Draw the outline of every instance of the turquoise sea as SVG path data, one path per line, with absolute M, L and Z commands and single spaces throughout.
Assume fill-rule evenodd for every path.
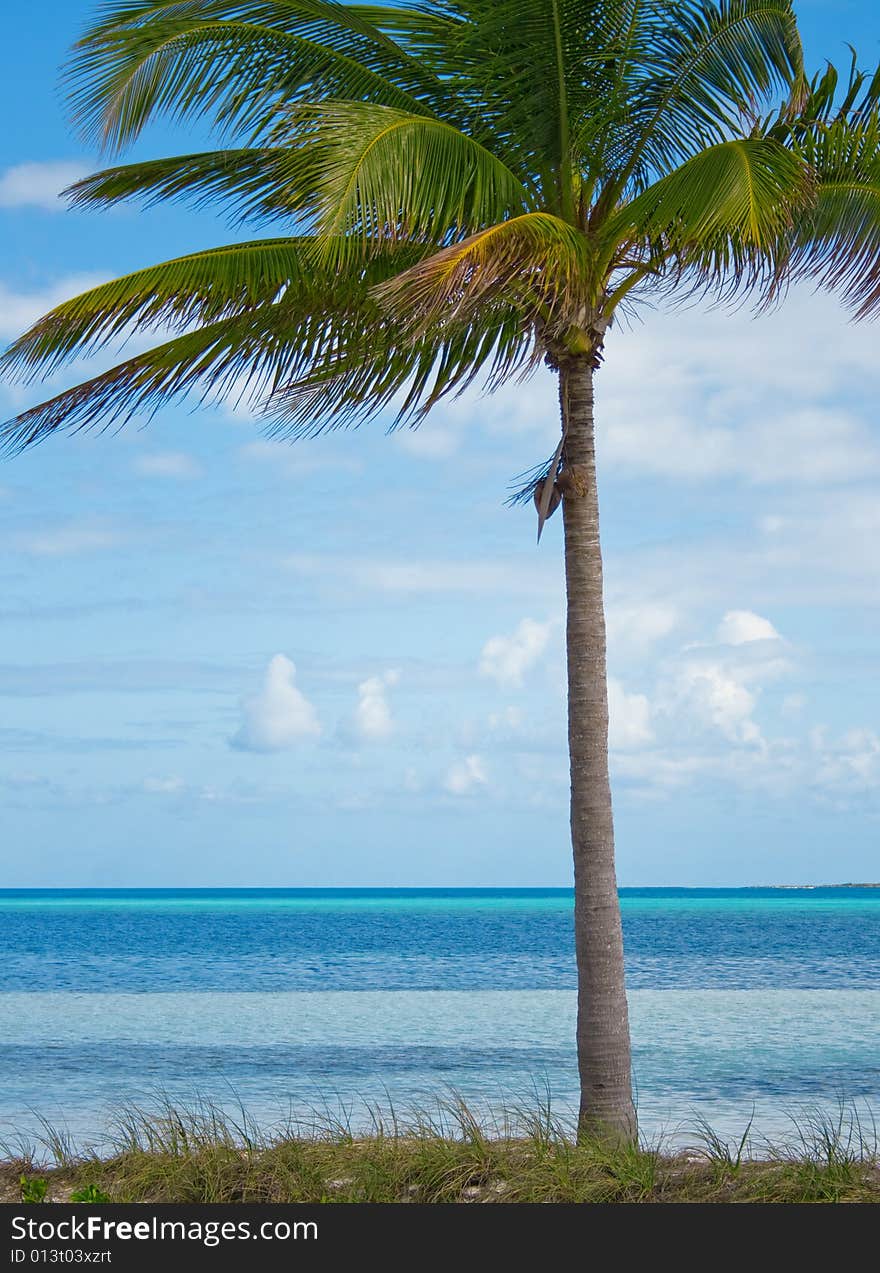
M 571 892 L 564 890 L 0 890 L 0 1139 L 37 1128 L 40 1116 L 98 1144 L 115 1108 L 126 1102 L 151 1103 L 161 1093 L 188 1104 L 199 1096 L 230 1107 L 240 1102 L 267 1126 L 327 1108 L 361 1124 L 369 1104 L 429 1105 L 455 1092 L 487 1112 L 550 1097 L 563 1117 L 576 1098 Z M 868 1122 L 880 1105 L 880 888 L 622 890 L 634 1047 L 634 1074 L 643 1134 L 687 1140 L 702 1117 L 726 1135 L 739 1135 L 752 1117 L 758 1136 L 786 1139 L 794 1117 L 848 1103 Z

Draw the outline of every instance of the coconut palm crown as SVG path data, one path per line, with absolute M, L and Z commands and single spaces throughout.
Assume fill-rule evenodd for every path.
M 614 320 L 644 299 L 701 294 L 769 301 L 803 278 L 838 291 L 859 318 L 880 309 L 880 73 L 826 71 L 808 80 L 791 0 L 439 0 L 385 7 L 310 0 L 110 0 L 78 44 L 67 75 L 74 116 L 85 137 L 114 153 L 126 148 L 157 115 L 211 127 L 223 148 L 112 167 L 80 181 L 70 192 L 74 205 L 96 207 L 132 200 L 222 202 L 236 221 L 274 229 L 275 235 L 202 250 L 105 283 L 55 308 L 10 347 L 5 372 L 32 377 L 144 330 L 154 345 L 23 413 L 5 426 L 3 441 L 14 452 L 57 432 L 118 426 L 181 395 L 247 393 L 260 402 L 270 434 L 289 439 L 380 417 L 394 426 L 416 425 L 435 404 L 477 382 L 490 389 L 545 362 L 560 376 L 561 444 L 525 484 L 538 506 L 539 527 L 561 502 L 565 519 L 569 696 L 582 1129 L 629 1137 L 635 1133 L 608 772 L 604 626 L 593 437 L 593 380 Z

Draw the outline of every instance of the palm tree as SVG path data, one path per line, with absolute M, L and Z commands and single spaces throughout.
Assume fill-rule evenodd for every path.
M 594 380 L 612 323 L 642 299 L 672 294 L 771 298 L 806 276 L 842 291 L 860 316 L 880 308 L 879 82 L 853 69 L 842 87 L 832 69 L 808 83 L 791 0 L 433 0 L 387 7 L 316 0 L 110 0 L 78 45 L 68 74 L 75 120 L 88 139 L 116 152 L 135 140 L 153 116 L 202 121 L 218 131 L 223 149 L 110 167 L 72 187 L 73 203 L 93 207 L 131 199 L 221 201 L 242 222 L 279 223 L 280 235 L 207 250 L 137 271 L 63 303 L 35 324 L 6 354 L 5 370 L 35 376 L 142 328 L 161 335 L 153 347 L 19 415 L 4 428 L 7 448 L 15 452 L 55 433 L 112 427 L 188 393 L 257 393 L 271 435 L 290 440 L 393 413 L 394 426 L 417 424 L 434 405 L 479 379 L 489 390 L 546 362 L 558 375 L 561 433 L 556 454 L 531 474 L 521 493 L 537 502 L 539 525 L 562 503 L 567 591 L 567 645 L 582 1132 L 631 1140 L 636 1131 L 608 766 L 605 628 L 594 446 Z

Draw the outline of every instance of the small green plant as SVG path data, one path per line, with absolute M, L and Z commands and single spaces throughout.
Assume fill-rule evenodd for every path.
M 71 1193 L 70 1197 L 70 1201 L 76 1203 L 107 1203 L 111 1202 L 110 1197 L 97 1186 L 93 1182 Z
M 40 1203 L 45 1201 L 49 1185 L 45 1178 L 34 1178 L 23 1175 L 20 1178 L 20 1194 L 22 1203 Z
M 103 1157 L 65 1141 L 66 1161 L 40 1159 L 26 1141 L 12 1144 L 17 1156 L 5 1159 L 0 1141 L 0 1190 L 12 1191 L 18 1182 L 24 1203 L 63 1197 L 75 1203 L 419 1203 L 880 1203 L 880 1145 L 870 1109 L 843 1104 L 840 1111 L 798 1109 L 789 1139 L 775 1146 L 753 1138 L 751 1124 L 731 1141 L 701 1120 L 699 1145 L 664 1143 L 635 1147 L 577 1137 L 573 1120 L 553 1116 L 548 1103 L 535 1113 L 524 1107 L 483 1115 L 453 1096 L 424 1109 L 370 1109 L 371 1124 L 359 1132 L 344 1117 L 320 1111 L 262 1132 L 244 1111 L 234 1119 L 205 1099 L 192 1108 L 178 1107 L 164 1098 L 149 1108 L 127 1107 L 120 1112 Z M 47 1128 L 41 1140 L 45 1146 L 63 1143 Z

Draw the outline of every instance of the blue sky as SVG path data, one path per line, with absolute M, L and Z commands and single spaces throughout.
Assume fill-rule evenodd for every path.
M 114 437 L 57 440 L 0 467 L 0 882 L 6 886 L 241 885 L 566 885 L 569 881 L 559 518 L 535 548 L 533 512 L 503 507 L 510 479 L 550 453 L 557 433 L 552 382 L 542 378 L 486 399 L 474 394 L 440 411 L 420 433 L 385 437 L 380 427 L 288 446 L 265 442 L 247 406 L 172 410 Z M 833 300 L 799 292 L 772 316 L 647 312 L 640 327 L 612 332 L 598 390 L 612 704 L 612 755 L 621 884 L 717 884 L 877 879 L 880 815 L 880 449 L 878 327 L 851 327 Z M 172 208 L 90 215 L 62 210 L 56 190 L 100 161 L 77 142 L 66 122 L 56 72 L 89 6 L 49 0 L 9 13 L 0 92 L 6 127 L 0 158 L 0 336 L 7 341 L 56 300 L 136 266 L 235 237 L 219 217 Z M 811 61 L 847 59 L 846 39 L 871 66 L 880 59 L 880 18 L 868 0 L 805 0 L 797 6 Z M 206 139 L 157 127 L 137 147 L 142 156 L 198 147 Z M 34 399 L 33 391 L 0 385 L 4 414 Z

